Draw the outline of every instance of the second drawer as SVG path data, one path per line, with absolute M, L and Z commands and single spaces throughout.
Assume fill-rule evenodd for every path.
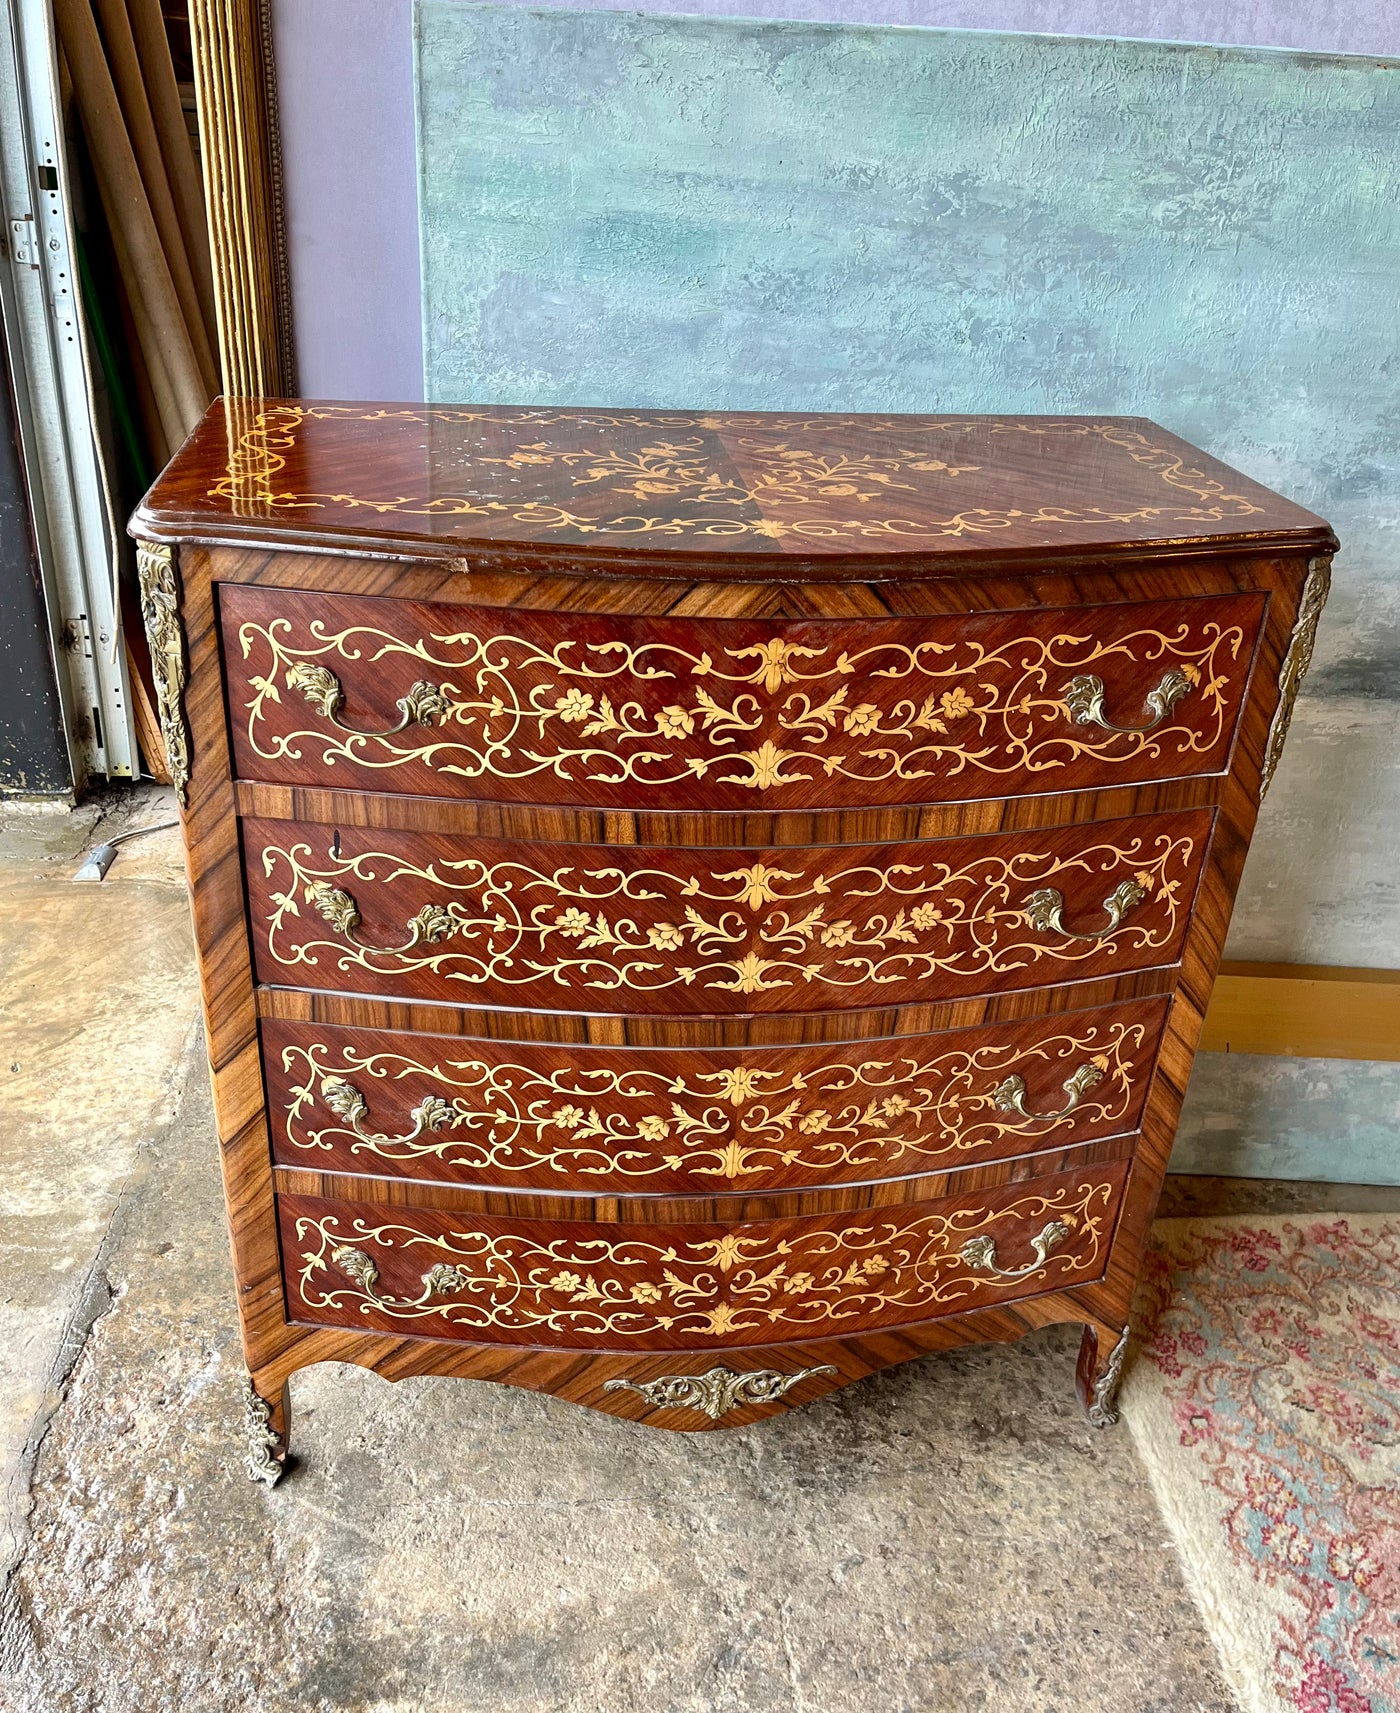
M 1213 824 L 1213 810 L 1193 809 L 1011 833 L 859 845 L 694 848 L 530 842 L 255 819 L 242 823 L 256 975 L 263 983 L 514 1009 L 665 1014 L 811 1011 L 957 999 L 1128 973 L 1178 963 Z
M 378 1031 L 266 1018 L 260 1029 L 275 1157 L 280 1164 L 336 1172 L 483 1186 L 661 1195 L 822 1187 L 947 1170 L 1137 1130 L 1169 1003 L 1162 997 L 1015 1022 L 947 1032 L 831 1044 L 721 1049 L 558 1045 Z

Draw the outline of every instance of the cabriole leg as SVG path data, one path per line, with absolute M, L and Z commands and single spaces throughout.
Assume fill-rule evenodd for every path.
M 1077 1388 L 1079 1399 L 1091 1425 L 1097 1428 L 1105 1428 L 1116 1424 L 1119 1420 L 1116 1399 L 1129 1339 L 1129 1328 L 1125 1326 L 1120 1330 L 1092 1323 L 1085 1326 L 1077 1367 Z

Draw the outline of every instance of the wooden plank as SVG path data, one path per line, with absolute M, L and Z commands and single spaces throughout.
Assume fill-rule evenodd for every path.
M 1201 1046 L 1204 1051 L 1383 1061 L 1400 1061 L 1400 971 L 1316 966 L 1225 962 L 1221 967 L 1205 1023 Z

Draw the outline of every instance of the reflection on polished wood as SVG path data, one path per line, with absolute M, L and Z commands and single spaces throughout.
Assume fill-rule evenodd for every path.
M 1110 1421 L 1132 1293 L 1258 804 L 1302 667 L 1331 534 L 1326 524 L 1145 422 L 1103 419 L 839 418 L 242 401 L 215 408 L 137 514 L 135 533 L 176 547 L 190 765 L 185 823 L 225 1180 L 260 1445 L 285 1451 L 287 1376 L 321 1359 L 518 1383 L 657 1426 L 698 1430 L 747 1423 L 911 1356 L 1070 1320 L 1085 1327 L 1077 1385 L 1094 1421 Z
M 715 558 L 731 574 L 768 580 L 761 563 L 739 572 L 735 560 L 811 559 L 822 576 L 839 557 L 902 561 L 902 575 L 957 574 L 972 559 L 1058 555 L 1081 559 L 1224 542 L 1326 553 L 1336 544 L 1326 523 L 1142 418 L 857 416 L 474 406 L 370 406 L 306 400 L 242 400 L 216 404 L 132 522 L 138 535 L 314 546 L 410 541 L 417 552 L 526 545 L 582 564 L 613 556 L 619 569 L 649 570 L 669 560 Z

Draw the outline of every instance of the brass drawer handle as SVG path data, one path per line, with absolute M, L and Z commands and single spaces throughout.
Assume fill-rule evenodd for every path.
M 1172 667 L 1145 697 L 1145 704 L 1153 713 L 1152 719 L 1142 726 L 1120 725 L 1108 719 L 1104 712 L 1105 687 L 1101 678 L 1093 674 L 1081 674 L 1072 679 L 1061 694 L 1074 723 L 1085 726 L 1096 725 L 1113 733 L 1148 734 L 1165 721 L 1174 707 L 1191 689 L 1191 681 L 1180 667 Z
M 1093 941 L 1107 938 L 1117 931 L 1132 908 L 1147 896 L 1147 889 L 1135 880 L 1129 879 L 1122 882 L 1102 904 L 1110 920 L 1105 927 L 1085 933 L 1070 930 L 1063 921 L 1065 901 L 1062 893 L 1056 888 L 1039 889 L 1026 900 L 1025 913 L 1030 925 L 1038 931 L 1059 933 L 1070 939 Z
M 287 688 L 300 691 L 308 702 L 339 729 L 357 736 L 386 738 L 399 734 L 415 723 L 429 728 L 450 713 L 453 707 L 442 686 L 423 680 L 415 682 L 404 697 L 396 700 L 402 716 L 396 725 L 379 732 L 368 732 L 345 723 L 340 717 L 344 702 L 344 692 L 338 677 L 324 666 L 302 661 L 291 665 L 286 676 Z
M 450 906 L 432 904 L 424 905 L 407 924 L 410 938 L 401 946 L 385 947 L 373 946 L 358 938 L 357 932 L 362 920 L 356 903 L 349 893 L 321 882 L 314 882 L 307 889 L 308 898 L 326 921 L 346 938 L 361 949 L 383 955 L 403 955 L 425 944 L 434 944 L 456 932 L 458 921 Z
M 363 1125 L 368 1116 L 368 1105 L 361 1091 L 350 1082 L 337 1078 L 326 1078 L 321 1085 L 321 1093 L 326 1104 L 362 1140 L 374 1146 L 409 1144 L 426 1132 L 435 1132 L 444 1126 L 456 1122 L 458 1115 L 455 1108 L 439 1096 L 428 1094 L 410 1114 L 415 1126 L 411 1131 L 396 1137 L 370 1131 Z
M 1033 1120 L 1058 1119 L 1074 1111 L 1079 1105 L 1084 1095 L 1102 1080 L 1105 1073 L 1099 1066 L 1091 1061 L 1081 1065 L 1061 1085 L 1068 1098 L 1066 1104 L 1059 1109 L 1048 1112 L 1033 1112 L 1025 1105 L 1026 1087 L 1024 1080 L 1019 1075 L 1011 1074 L 993 1091 L 992 1101 L 998 1111 L 1017 1114 L 1023 1118 Z
M 739 1373 L 720 1365 L 701 1375 L 666 1375 L 650 1381 L 636 1382 L 622 1377 L 605 1381 L 603 1391 L 629 1390 L 637 1393 L 656 1409 L 693 1408 L 716 1420 L 728 1411 L 746 1406 L 777 1401 L 799 1383 L 811 1377 L 837 1373 L 837 1368 L 828 1364 L 787 1373 L 769 1369 Z
M 395 1298 L 383 1295 L 376 1289 L 379 1277 L 377 1265 L 366 1252 L 352 1245 L 341 1245 L 332 1252 L 329 1260 L 351 1279 L 374 1305 L 389 1311 L 423 1308 L 433 1297 L 450 1295 L 463 1288 L 470 1281 L 457 1268 L 445 1263 L 435 1264 L 422 1278 L 423 1291 L 418 1298 Z
M 358 1285 L 361 1290 L 373 1303 L 387 1306 L 397 1306 L 392 1299 L 382 1297 L 376 1289 L 379 1276 L 377 1266 L 367 1253 L 353 1245 L 341 1245 L 332 1252 L 330 1261 Z
M 1049 1255 L 1066 1241 L 1070 1234 L 1070 1229 L 1063 1221 L 1053 1220 L 1031 1239 L 1032 1261 L 1018 1269 L 1005 1269 L 997 1264 L 995 1241 L 986 1235 L 969 1238 L 962 1246 L 960 1254 L 967 1266 L 973 1270 L 989 1272 L 1002 1279 L 1015 1280 L 1026 1277 L 1043 1267 Z

